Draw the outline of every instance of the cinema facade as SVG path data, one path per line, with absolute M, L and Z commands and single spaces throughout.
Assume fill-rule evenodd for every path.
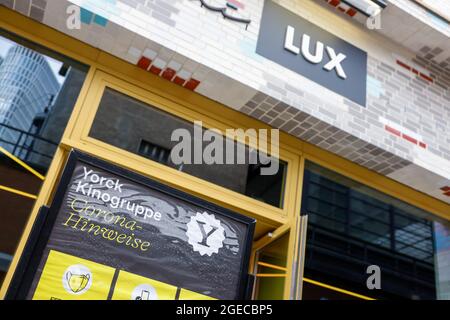
M 70 299 L 208 299 L 450 299 L 450 29 L 448 8 L 431 8 L 426 1 L 400 0 L 385 1 L 155 0 L 0 0 L 0 46 L 23 46 L 23 61 L 38 52 L 55 71 L 61 89 L 28 99 L 24 106 L 42 101 L 34 117 L 13 122 L 1 117 L 0 234 L 0 260 L 1 298 Z M 173 130 L 195 131 L 194 121 L 225 135 L 226 141 L 252 152 L 268 153 L 279 165 L 275 174 L 263 175 L 268 163 L 226 164 L 176 164 L 171 158 Z M 10 118 L 22 111 L 9 108 L 8 101 L 25 97 L 17 90 L 17 82 L 32 86 L 39 67 L 25 68 L 8 54 L 0 65 L 0 106 Z M 247 136 L 226 136 L 227 129 L 280 130 L 277 139 L 268 135 L 262 144 Z M 135 253 L 148 254 L 163 237 L 164 260 L 152 259 L 151 267 L 133 259 Z M 381 288 L 368 287 L 368 266 L 379 266 Z M 174 261 L 188 267 L 184 274 L 170 276 L 170 254 L 186 261 Z M 201 288 L 194 273 L 205 267 L 208 282 Z M 96 199 L 91 198 L 82 183 L 102 189 Z M 109 210 L 99 211 L 100 201 L 109 202 Z M 110 206 L 115 198 L 125 199 L 122 205 Z M 51 229 L 38 231 L 51 220 Z M 170 217 L 168 225 L 158 225 Z M 95 248 L 106 249 L 98 255 Z

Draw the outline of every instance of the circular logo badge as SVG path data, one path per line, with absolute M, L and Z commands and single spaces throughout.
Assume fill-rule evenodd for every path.
M 92 283 L 93 277 L 91 272 L 89 268 L 80 264 L 76 264 L 78 265 L 73 265 L 67 268 L 63 275 L 62 282 L 63 282 L 63 286 L 68 293 L 76 295 L 80 295 L 84 293 L 90 289 Z
M 192 216 L 190 221 L 187 225 L 187 229 L 186 234 L 188 238 L 188 243 L 192 245 L 194 251 L 199 252 L 201 256 L 206 255 L 210 256 L 214 253 L 218 253 L 219 249 L 223 247 L 223 243 L 225 239 L 225 232 L 221 224 L 220 220 L 216 219 L 214 215 L 206 212 L 201 213 L 197 212 L 196 216 Z
M 152 286 L 148 284 L 142 284 L 138 286 L 133 290 L 131 297 L 132 300 L 158 300 L 158 296 L 155 288 Z

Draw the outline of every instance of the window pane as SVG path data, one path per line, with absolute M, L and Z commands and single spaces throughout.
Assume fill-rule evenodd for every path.
M 19 159 L 41 174 L 45 175 L 62 136 L 84 81 L 88 68 L 81 64 L 0 29 L 0 146 L 13 155 L 14 159 Z M 34 199 L 0 189 L 0 220 L 6 223 L 0 223 L 0 283 L 13 255 L 34 203 Z M 40 179 L 8 157 L 4 152 L 0 152 L 0 185 L 31 195 L 37 195 L 43 183 Z
M 286 166 L 285 162 L 279 161 L 279 168 L 275 175 L 261 175 L 261 169 L 270 165 L 263 161 L 258 161 L 251 165 L 250 159 L 258 153 L 239 143 L 231 142 L 234 152 L 233 164 L 222 164 L 218 163 L 206 164 L 204 159 L 200 159 L 201 164 L 194 164 L 195 158 L 205 151 L 210 143 L 197 139 L 193 124 L 111 89 L 107 88 L 104 93 L 96 116 L 90 132 L 90 136 L 117 147 L 176 169 L 277 207 L 282 207 L 285 174 Z M 174 147 L 179 144 L 179 140 L 171 141 L 172 133 L 178 129 L 188 133 L 192 139 L 189 144 L 191 152 L 189 163 L 177 164 L 172 161 L 171 152 Z M 226 140 L 219 134 L 214 134 L 210 141 L 218 141 L 224 155 L 218 157 L 224 163 L 228 152 Z M 237 164 L 237 153 L 240 147 L 245 151 L 245 164 Z M 200 145 L 200 150 L 195 146 Z
M 346 289 L 362 292 L 367 289 L 364 285 L 364 271 L 367 266 L 373 264 L 379 266 L 384 273 L 391 275 L 383 281 L 389 297 L 409 297 L 420 294 L 422 298 L 435 298 L 434 268 L 433 221 L 437 221 L 437 217 L 427 212 L 396 199 L 332 171 L 307 161 L 304 181 L 302 205 L 302 214 L 308 214 L 308 232 L 306 268 L 305 272 L 332 284 L 338 278 L 347 279 L 340 284 Z

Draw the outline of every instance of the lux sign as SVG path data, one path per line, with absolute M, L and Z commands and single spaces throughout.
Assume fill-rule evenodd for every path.
M 301 52 L 304 58 L 310 62 L 314 64 L 320 64 L 323 60 L 324 44 L 318 40 L 316 44 L 315 54 L 310 54 L 310 45 L 311 39 L 309 35 L 303 33 L 302 39 Z M 335 50 L 331 47 L 327 46 L 326 48 L 329 58 L 330 58 L 329 62 L 324 65 L 323 68 L 328 71 L 335 69 L 339 77 L 346 79 L 347 77 L 341 63 L 345 58 L 346 60 L 346 55 L 339 53 L 337 56 Z M 297 55 L 300 53 L 300 49 L 293 44 L 294 40 L 295 28 L 291 26 L 288 26 L 287 29 L 285 41 L 285 49 Z
M 366 101 L 367 53 L 345 41 L 309 22 L 269 0 L 265 0 L 256 52 L 264 57 L 273 61 L 365 107 Z

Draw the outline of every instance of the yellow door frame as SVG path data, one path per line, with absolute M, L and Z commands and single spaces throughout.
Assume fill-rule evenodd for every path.
M 257 274 L 257 267 L 262 263 L 258 261 L 259 257 L 259 252 L 269 245 L 283 236 L 289 232 L 289 238 L 288 251 L 292 243 L 291 242 L 292 235 L 291 228 L 292 228 L 291 221 L 279 227 L 271 232 L 266 234 L 254 242 L 252 247 L 249 271 L 254 274 L 256 278 L 261 277 L 284 277 L 285 279 L 283 291 L 283 299 L 289 299 L 289 290 L 286 289 L 290 287 L 290 284 L 292 276 L 292 270 L 288 268 L 290 261 L 288 252 L 287 255 L 286 267 L 277 266 L 273 265 L 268 265 L 270 268 L 278 270 L 284 271 L 284 273 L 271 274 Z M 256 284 L 258 279 L 255 279 L 255 286 Z M 254 291 L 253 294 L 257 294 Z
M 209 200 L 231 209 L 237 210 L 270 224 L 279 225 L 286 222 L 289 215 L 293 215 L 293 207 L 289 199 L 293 198 L 292 192 L 295 192 L 298 162 L 300 157 L 280 147 L 280 159 L 287 163 L 286 185 L 284 199 L 285 206 L 280 209 L 217 185 L 187 174 L 98 140 L 89 136 L 89 133 L 102 97 L 106 88 L 113 89 L 135 99 L 190 122 L 197 121 L 202 121 L 205 128 L 214 128 L 223 132 L 229 128 L 241 128 L 239 123 L 234 123 L 216 119 L 206 111 L 180 101 L 175 102 L 164 97 L 155 94 L 151 91 L 151 87 L 142 88 L 111 75 L 103 71 L 97 70 L 83 105 L 75 121 L 71 121 L 68 126 L 69 134 L 64 136 L 62 143 L 66 148 L 76 148 L 105 159 L 114 159 L 118 164 L 173 186 Z M 257 146 L 242 140 L 240 142 L 256 149 Z
M 380 191 L 446 219 L 450 221 L 450 205 L 431 197 L 333 154 L 280 131 L 280 150 L 283 160 L 288 160 L 289 170 L 285 195 L 286 208 L 278 209 L 196 178 L 177 172 L 159 164 L 105 144 L 89 137 L 87 124 L 92 123 L 93 115 L 88 108 L 97 109 L 99 100 L 99 95 L 107 85 L 118 87 L 140 100 L 157 103 L 157 107 L 183 116 L 188 119 L 203 118 L 206 127 L 225 128 L 240 128 L 271 129 L 268 125 L 160 78 L 135 66 L 4 7 L 0 5 L 0 27 L 19 36 L 90 66 L 89 70 L 63 137 L 62 142 L 55 155 L 43 184 L 0 292 L 0 300 L 4 297 L 36 216 L 39 207 L 48 204 L 70 148 L 76 148 L 95 155 L 100 151 L 100 157 L 114 159 L 119 164 L 146 175 L 156 178 L 210 200 L 260 219 L 276 228 L 285 225 L 292 226 L 300 211 L 302 182 L 305 159 L 312 161 Z M 293 231 L 289 238 L 288 277 L 292 277 L 292 270 L 289 266 L 295 261 L 296 235 Z M 289 288 L 285 288 L 285 298 L 289 297 Z M 186 188 L 191 182 L 193 187 Z M 226 193 L 226 202 L 222 197 Z

